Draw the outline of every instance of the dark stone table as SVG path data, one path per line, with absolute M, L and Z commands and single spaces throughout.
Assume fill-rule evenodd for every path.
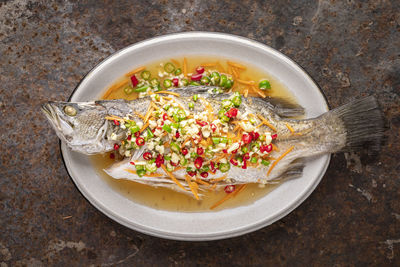
M 0 247 L 0 266 L 61 266 L 82 265 L 86 266 L 181 265 L 285 265 L 292 266 L 308 264 L 326 266 L 400 265 L 400 259 L 400 98 L 400 1 L 278 1 L 274 2 L 252 1 L 120 1 L 8 1 L 0 0 L 0 105 L 1 115 L 0 212 L 1 224 Z M 58 139 L 39 111 L 40 104 L 47 100 L 66 100 L 85 73 L 110 54 L 128 45 L 151 37 L 169 33 L 194 30 L 225 32 L 247 37 L 269 45 L 283 52 L 305 68 L 321 87 L 332 108 L 344 103 L 352 98 L 368 95 L 376 96 L 382 106 L 389 127 L 386 144 L 379 156 L 372 158 L 340 154 L 334 155 L 325 177 L 310 197 L 292 213 L 270 226 L 256 232 L 232 239 L 210 242 L 182 242 L 159 239 L 130 230 L 109 219 L 89 204 L 81 195 L 68 177 L 60 156 Z

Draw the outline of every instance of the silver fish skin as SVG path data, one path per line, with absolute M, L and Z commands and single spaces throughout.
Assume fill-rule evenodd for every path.
M 300 177 L 304 166 L 302 159 L 314 156 L 342 151 L 357 150 L 367 143 L 371 144 L 374 149 L 378 150 L 383 134 L 383 118 L 375 98 L 369 97 L 357 100 L 328 112 L 316 118 L 301 120 L 290 119 L 304 114 L 303 108 L 278 99 L 264 99 L 250 97 L 244 98 L 239 109 L 244 116 L 249 113 L 262 115 L 277 130 L 278 138 L 275 143 L 280 150 L 271 152 L 271 157 L 278 158 L 285 151 L 292 149 L 272 170 L 267 176 L 270 167 L 244 168 L 231 167 L 228 173 L 218 172 L 204 180 L 217 179 L 222 176 L 226 175 L 230 178 L 220 183 L 220 187 L 227 184 L 262 183 L 273 183 L 278 181 Z M 150 97 L 130 101 L 120 100 L 104 100 L 86 103 L 50 102 L 42 106 L 43 110 L 60 138 L 72 149 L 87 154 L 101 153 L 113 150 L 113 144 L 119 140 L 126 138 L 112 122 L 103 118 L 108 115 L 123 117 L 131 113 L 133 118 L 137 123 L 142 121 L 138 114 L 144 115 L 147 111 L 151 101 Z M 200 104 L 205 98 L 212 106 L 214 111 L 219 111 L 221 100 L 228 98 L 231 94 L 215 94 L 216 88 L 200 86 L 172 90 L 180 94 L 176 101 L 187 110 L 193 94 L 199 94 Z M 155 186 L 161 186 L 183 191 L 169 180 L 168 175 L 161 169 L 157 170 L 168 182 L 148 177 L 140 177 L 133 173 L 129 173 L 125 170 L 133 167 L 126 160 L 115 164 L 104 171 L 116 179 L 126 179 L 144 183 Z M 185 171 L 174 171 L 174 175 L 187 190 L 188 186 L 185 180 Z M 146 145 L 136 151 L 130 160 L 140 159 L 146 150 Z M 73 116 L 67 115 L 65 111 L 66 106 L 71 106 L 78 112 Z M 205 104 L 197 106 L 193 112 L 201 112 L 205 110 Z M 263 125 L 260 130 L 272 132 L 267 126 Z M 290 131 L 288 124 L 294 132 Z

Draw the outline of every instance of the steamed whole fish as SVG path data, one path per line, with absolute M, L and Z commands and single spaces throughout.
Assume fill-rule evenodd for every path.
M 126 159 L 107 168 L 105 172 L 115 179 L 126 179 L 154 186 L 166 187 L 186 193 L 195 192 L 196 197 L 212 183 L 217 183 L 217 187 L 235 184 L 260 183 L 269 183 L 301 176 L 304 165 L 302 159 L 323 154 L 357 149 L 366 143 L 370 143 L 376 148 L 379 144 L 383 129 L 382 117 L 376 101 L 373 97 L 366 97 L 330 111 L 316 118 L 303 120 L 290 119 L 304 114 L 303 108 L 279 99 L 244 98 L 234 93 L 219 93 L 217 88 L 201 86 L 176 89 L 169 93 L 154 94 L 148 97 L 129 101 L 123 100 L 103 100 L 83 103 L 49 102 L 43 105 L 43 110 L 60 139 L 66 143 L 72 150 L 87 154 L 103 153 L 114 150 Z

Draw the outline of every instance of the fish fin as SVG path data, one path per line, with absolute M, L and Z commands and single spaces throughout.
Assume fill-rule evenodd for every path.
M 281 117 L 287 118 L 294 117 L 302 116 L 306 113 L 303 107 L 290 101 L 289 100 L 278 97 L 268 97 L 266 98 L 253 98 L 253 101 L 256 101 L 263 102 L 264 106 L 266 104 L 272 108 L 275 113 Z
M 332 110 L 331 113 L 340 118 L 344 125 L 346 133 L 346 145 L 340 150 L 345 151 L 355 151 L 364 148 L 368 148 L 368 152 L 373 154 L 378 152 L 380 149 L 383 141 L 384 131 L 384 118 L 377 101 L 375 97 L 369 96 L 364 98 L 354 101 Z
M 280 183 L 289 180 L 299 178 L 302 176 L 304 167 L 305 167 L 305 163 L 302 159 L 298 159 L 298 160 L 293 161 L 287 166 L 285 171 L 277 176 L 273 177 L 267 179 L 267 183 Z

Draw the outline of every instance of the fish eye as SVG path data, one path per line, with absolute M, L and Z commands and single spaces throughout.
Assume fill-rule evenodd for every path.
M 73 107 L 71 106 L 65 106 L 64 109 L 64 113 L 68 115 L 69 116 L 74 116 L 77 114 L 77 110 Z

